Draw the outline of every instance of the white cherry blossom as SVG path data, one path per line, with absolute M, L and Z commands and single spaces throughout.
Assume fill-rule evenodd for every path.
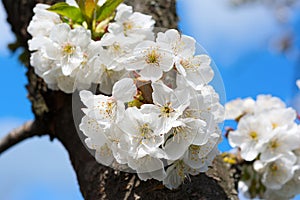
M 47 10 L 50 6 L 48 5 L 39 3 L 38 5 L 37 3 L 33 10 L 34 14 L 34 15 L 28 26 L 27 30 L 33 37 L 42 36 L 49 36 L 50 33 L 52 28 L 56 25 L 62 23 L 62 22 L 59 15 L 53 12 Z
M 154 112 L 144 113 L 142 108 L 141 110 L 134 107 L 130 107 L 125 111 L 125 115 L 123 120 L 119 122 L 119 128 L 131 138 L 132 148 L 130 154 L 135 158 L 140 158 L 145 156 L 156 149 L 163 144 L 164 140 L 164 134 L 158 129 L 161 129 L 157 125 L 157 116 Z
M 268 188 L 273 189 L 280 189 L 282 186 L 284 184 L 293 178 L 294 170 L 292 170 L 292 166 L 294 165 L 296 161 L 296 157 L 292 154 L 287 154 L 285 155 L 270 163 L 269 162 L 266 166 L 265 165 L 266 169 L 263 175 L 262 181 L 264 185 Z
M 264 161 L 265 162 L 269 162 L 273 160 L 275 160 L 279 157 L 282 156 L 287 153 L 291 153 L 292 150 L 294 150 L 299 147 L 300 136 L 300 132 L 296 125 L 293 128 L 289 129 L 285 126 L 276 128 L 276 129 L 271 132 L 270 134 L 274 135 L 273 136 L 269 141 L 269 142 L 265 144 L 265 148 L 262 152 L 261 150 L 260 160 Z
M 229 142 L 231 146 L 236 147 L 238 147 L 237 146 L 241 148 L 241 154 L 242 158 L 248 161 L 251 161 L 255 159 L 259 153 L 264 147 L 264 144 L 267 143 L 272 135 L 270 133 L 272 129 L 272 127 L 271 123 L 263 118 L 256 119 L 258 118 L 251 116 L 248 117 L 244 118 L 242 118 L 239 123 L 236 131 L 234 131 L 230 132 L 229 137 Z
M 46 83 L 50 85 L 56 84 L 56 77 L 53 75 L 56 74 L 57 68 L 57 67 L 54 62 L 54 61 L 48 59 L 44 57 L 42 52 L 38 51 L 33 53 L 32 53 L 30 58 L 30 62 L 32 66 L 36 66 L 34 69 L 35 73 L 41 77 L 43 77 Z
M 36 74 L 42 78 L 50 89 L 71 93 L 78 89 L 80 98 L 85 107 L 81 109 L 84 115 L 79 126 L 80 130 L 85 137 L 84 141 L 86 146 L 93 154 L 97 162 L 115 169 L 130 172 L 135 172 L 141 180 L 155 179 L 161 181 L 170 189 L 177 188 L 190 175 L 195 175 L 207 171 L 213 160 L 218 153 L 217 146 L 221 138 L 219 123 L 223 121 L 224 110 L 217 93 L 212 86 L 208 85 L 215 75 L 210 65 L 212 60 L 206 55 L 195 55 L 196 42 L 194 38 L 184 35 L 173 29 L 159 34 L 155 37 L 153 30 L 155 21 L 148 15 L 133 11 L 132 7 L 121 3 L 116 10 L 114 19 L 111 18 L 105 33 L 99 38 L 95 38 L 94 30 L 89 30 L 85 23 L 73 25 L 71 21 L 64 20 L 60 15 L 47 11 L 48 5 L 38 4 L 34 9 L 35 14 L 27 30 L 33 37 L 28 43 L 29 48 L 32 52 L 30 62 Z M 88 90 L 91 86 L 95 87 L 100 94 L 95 95 Z M 281 116 L 290 121 L 291 111 Z M 70 5 L 78 7 L 75 1 L 67 0 Z M 280 126 L 279 117 L 271 120 Z M 98 0 L 98 6 L 102 6 L 105 0 Z
M 176 160 L 172 165 L 168 167 L 166 172 L 167 174 L 164 180 L 163 179 L 163 183 L 167 188 L 172 189 L 178 188 L 184 181 L 186 179 L 188 166 L 186 166 L 184 162 L 181 160 Z
M 101 78 L 101 72 L 98 68 L 98 62 L 97 62 L 100 58 L 100 54 L 103 50 L 101 45 L 100 42 L 91 41 L 91 42 L 87 47 L 83 53 L 83 60 L 79 66 L 79 67 L 74 70 L 71 74 L 70 76 L 75 78 L 75 85 L 74 87 L 80 90 L 87 89 L 91 86 L 92 83 L 96 83 L 97 79 L 99 79 L 100 76 Z
M 161 82 L 155 82 L 157 83 L 152 83 L 153 93 L 152 92 L 153 102 L 155 106 L 156 104 L 156 112 L 158 115 L 159 120 L 157 121 L 158 125 L 161 129 L 161 131 L 165 133 L 169 131 L 173 126 L 176 126 L 176 120 L 182 115 L 184 110 L 188 107 L 189 103 L 189 94 L 182 90 L 173 90 Z
M 237 99 L 229 102 L 225 105 L 226 113 L 226 119 L 237 119 L 242 116 L 246 114 L 255 114 L 270 110 L 273 110 L 281 108 L 286 108 L 285 103 L 278 98 L 277 97 L 273 97 L 270 95 L 258 95 L 255 102 L 252 98 L 241 99 Z
M 152 16 L 143 14 L 139 12 L 133 12 L 131 6 L 128 6 L 124 4 L 120 4 L 117 9 L 115 20 L 115 22 L 109 24 L 108 31 L 114 34 L 122 33 L 126 36 L 134 38 L 139 38 L 140 41 L 145 40 L 145 39 L 152 40 L 154 36 L 153 31 L 154 26 L 155 22 L 152 18 Z
M 156 40 L 158 43 L 162 43 L 169 46 L 172 51 L 174 55 L 174 60 L 176 68 L 180 74 L 182 74 L 188 83 L 194 88 L 198 90 L 204 85 L 208 83 L 213 79 L 214 73 L 210 66 L 212 60 L 206 55 L 195 55 L 195 45 L 196 41 L 192 37 L 184 35 L 179 34 L 177 30 L 173 29 L 169 29 L 164 33 L 159 32 Z
M 280 99 L 278 97 L 274 97 L 270 95 L 258 95 L 256 99 L 256 105 L 254 111 L 256 113 L 261 112 L 267 110 L 282 108 L 285 108 L 286 106 L 284 102 Z
M 132 79 L 126 78 L 115 83 L 112 92 L 112 96 L 110 97 L 103 95 L 93 95 L 91 92 L 84 90 L 80 92 L 80 97 L 82 101 L 87 107 L 82 109 L 87 116 L 94 118 L 102 125 L 106 128 L 110 127 L 111 123 L 120 121 L 122 118 L 125 111 L 125 107 L 124 103 L 131 101 L 136 93 L 136 87 Z
M 296 116 L 296 111 L 291 108 L 286 108 L 285 103 L 278 98 L 267 95 L 258 95 L 256 101 L 250 98 L 242 100 L 240 99 L 230 102 L 226 105 L 227 119 L 235 119 L 238 123 L 237 130 L 229 132 L 229 141 L 232 146 L 239 147 L 241 157 L 247 161 L 254 161 L 242 164 L 254 169 L 250 177 L 256 177 L 255 180 L 251 178 L 243 181 L 245 193 L 254 198 L 256 195 L 268 200 L 290 199 L 300 191 L 299 188 L 294 186 L 299 178 L 296 174 L 300 168 L 298 154 L 300 136 L 299 125 L 295 124 Z M 254 186 L 256 188 L 266 188 L 266 190 L 253 190 Z M 243 167 L 241 175 L 248 173 Z
M 194 89 L 199 90 L 213 79 L 214 75 L 214 73 L 210 65 L 212 63 L 211 62 L 210 58 L 206 55 L 195 55 L 197 56 L 193 56 L 185 58 L 180 58 L 180 60 L 176 60 L 175 64 L 176 68 L 180 74 L 182 74 L 187 83 L 193 87 Z
M 130 71 L 138 71 L 141 80 L 151 80 L 153 83 L 163 77 L 163 72 L 166 72 L 173 68 L 174 63 L 171 51 L 166 45 L 157 43 L 150 41 L 145 41 L 138 44 L 133 51 L 132 55 L 128 59 L 124 61 L 125 68 Z
M 120 70 L 124 68 L 123 64 L 122 66 L 122 61 L 131 53 L 136 46 L 141 41 L 135 38 L 129 38 L 120 33 L 119 34 L 107 33 L 102 36 L 100 43 L 107 50 L 110 59 L 109 68 L 116 70 Z
M 165 44 L 170 46 L 175 56 L 183 58 L 188 58 L 194 55 L 196 47 L 195 46 L 196 42 L 195 39 L 189 36 L 181 34 L 176 30 L 174 29 L 170 29 L 165 32 L 166 33 L 159 32 L 157 35 L 156 41 L 160 43 L 165 43 Z
M 189 174 L 194 175 L 198 175 L 200 173 L 206 172 L 212 164 L 217 155 L 221 154 L 220 153 L 220 150 L 219 152 L 218 148 L 216 144 L 209 153 L 205 156 L 198 160 L 201 162 L 196 164 L 198 165 L 192 166 L 191 162 L 195 161 L 193 160 L 188 160 L 184 159 L 185 163 L 190 167 L 189 170 Z M 197 159 L 196 161 L 198 161 Z M 195 164 L 194 162 L 193 164 Z M 201 148 L 200 149 L 201 151 Z
M 176 160 L 183 156 L 183 155 L 187 149 L 188 149 L 191 144 L 203 145 L 203 144 L 207 143 L 208 137 L 207 133 L 204 130 L 204 126 L 207 124 L 203 121 L 198 119 L 183 119 L 179 121 L 178 122 L 177 126 L 176 126 L 171 129 L 167 135 L 167 138 L 169 138 L 166 142 L 164 146 L 164 149 L 166 153 L 169 160 Z
M 111 142 L 108 140 L 106 134 L 108 134 L 109 130 L 105 129 L 103 129 L 99 123 L 93 118 L 87 117 L 89 116 L 84 116 L 79 127 L 80 127 L 80 129 L 87 137 L 85 140 L 86 145 L 91 149 L 95 149 L 95 159 L 100 163 L 107 166 L 110 166 L 114 160 L 114 157 L 110 148 L 109 147 Z
M 275 129 L 278 127 L 283 127 L 284 125 L 288 129 L 292 128 L 295 124 L 296 115 L 297 115 L 295 110 L 291 108 L 280 108 L 276 109 L 272 109 L 267 111 L 263 111 L 263 112 L 258 114 L 267 119 L 272 123 L 273 129 Z
M 159 158 L 153 157 L 150 155 L 146 155 L 146 156 L 136 159 L 131 159 L 133 158 L 129 157 L 128 162 L 128 166 L 135 170 L 137 170 L 136 171 L 138 175 L 141 180 L 146 180 L 154 178 L 157 180 L 162 181 L 166 176 L 166 172 L 165 172 L 163 163 Z
M 82 62 L 84 62 L 84 53 L 91 41 L 91 33 L 87 30 L 82 27 L 79 27 L 71 30 L 70 26 L 64 23 L 55 26 L 51 31 L 49 38 L 49 43 L 45 47 L 45 56 L 49 59 L 57 61 L 57 64 L 61 66 L 62 72 L 65 76 L 71 75 L 74 70 L 79 67 Z
M 193 144 L 189 146 L 188 150 L 185 153 L 183 157 L 183 161 L 192 169 L 198 169 L 195 171 L 200 172 L 208 171 L 207 170 L 208 166 L 210 166 L 216 155 L 220 154 L 219 153 L 217 145 L 221 139 L 220 135 L 214 134 L 209 139 L 205 144 L 201 145 L 197 145 Z
M 203 121 L 208 121 L 211 123 L 216 122 L 214 123 L 219 123 L 223 121 L 224 119 L 224 107 L 220 104 L 220 100 L 219 96 L 212 86 L 208 85 L 202 87 L 200 91 L 196 90 L 186 83 L 182 75 L 177 75 L 176 80 L 177 90 L 181 90 L 186 92 L 189 91 L 190 99 L 190 104 L 185 110 L 183 114 L 185 118 L 199 118 L 205 120 Z
M 59 89 L 67 93 L 72 93 L 76 89 L 82 90 L 83 89 L 87 89 L 99 78 L 100 74 L 97 69 L 98 69 L 98 63 L 96 62 L 99 58 L 99 52 L 101 52 L 102 48 L 99 42 L 91 41 L 86 48 L 82 49 L 79 54 L 73 55 L 65 55 L 61 58 L 62 60 L 55 59 L 50 58 L 47 52 L 47 45 L 52 45 L 53 41 L 46 37 L 42 37 L 34 37 L 29 43 L 30 50 L 37 50 L 36 52 L 32 53 L 30 61 L 35 70 L 38 75 L 44 79 L 51 89 Z M 72 71 L 69 64 L 65 65 L 60 64 L 63 62 L 69 62 L 70 60 L 74 61 L 78 61 L 78 66 L 76 67 L 72 63 Z M 63 73 L 63 69 L 68 70 L 67 75 Z M 58 52 L 58 54 L 63 55 Z M 64 24 L 61 25 L 65 26 Z
M 234 120 L 237 119 L 242 116 L 249 113 L 252 113 L 255 105 L 255 101 L 251 98 L 242 99 L 238 98 L 238 99 L 230 101 L 231 102 L 226 103 L 225 108 L 225 118 Z

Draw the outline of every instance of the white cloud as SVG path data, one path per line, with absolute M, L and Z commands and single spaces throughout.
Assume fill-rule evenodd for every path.
M 244 52 L 253 49 L 268 45 L 268 40 L 278 29 L 277 24 L 270 10 L 265 7 L 257 5 L 235 9 L 229 6 L 228 0 L 220 0 L 216 1 L 206 0 L 178 0 L 179 5 L 178 9 L 181 14 L 181 21 L 183 32 L 193 35 L 197 40 L 200 43 L 207 49 L 209 53 L 213 54 L 222 65 L 229 65 L 237 59 Z
M 5 55 L 7 55 L 9 51 L 7 47 L 8 44 L 12 42 L 14 42 L 14 36 L 10 29 L 10 27 L 6 20 L 6 12 L 3 6 L 2 1 L 0 1 L 0 23 L 1 29 L 0 46 L 0 54 Z

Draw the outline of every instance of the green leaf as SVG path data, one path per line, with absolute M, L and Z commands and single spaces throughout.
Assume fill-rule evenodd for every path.
M 98 21 L 102 21 L 111 16 L 112 14 L 119 5 L 120 4 L 124 1 L 122 0 L 107 0 L 102 6 L 97 8 L 96 19 Z
M 93 0 L 85 0 L 85 14 L 91 19 L 93 19 L 94 12 L 97 6 L 97 2 L 96 2 Z
M 71 6 L 64 2 L 60 2 L 55 4 L 46 10 L 48 10 L 54 12 L 60 15 L 68 18 L 75 22 L 80 23 L 81 23 L 85 20 L 84 19 L 80 10 L 80 9 L 74 6 Z
M 80 8 L 84 8 L 84 0 L 75 0 L 77 4 L 79 7 Z
M 87 20 L 88 21 L 92 21 L 94 18 L 94 16 L 93 16 L 97 6 L 98 0 L 76 0 L 76 2 L 78 5 L 83 15 Z

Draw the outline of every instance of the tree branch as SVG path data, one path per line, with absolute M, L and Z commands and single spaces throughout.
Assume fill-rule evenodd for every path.
M 16 144 L 17 144 L 28 138 L 30 138 L 34 136 L 41 136 L 46 134 L 46 130 L 36 121 L 28 121 L 21 126 L 13 130 L 3 138 L 0 141 L 0 155 L 5 151 Z

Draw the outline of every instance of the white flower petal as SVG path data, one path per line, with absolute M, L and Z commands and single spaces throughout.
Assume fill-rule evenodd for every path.
M 67 41 L 68 41 L 68 35 L 71 30 L 70 26 L 68 24 L 64 23 L 60 24 L 59 24 L 53 27 L 51 32 L 50 35 L 50 39 L 55 42 L 59 43 L 63 43 Z
M 75 84 L 75 80 L 73 78 L 65 76 L 61 76 L 57 77 L 57 82 L 59 89 L 66 93 L 72 93 L 74 92 L 76 88 Z
M 152 95 L 154 103 L 162 106 L 166 103 L 170 101 L 170 97 L 169 97 L 172 92 L 173 92 L 171 88 L 168 87 L 161 82 L 153 82 L 152 85 L 153 91 Z
M 114 84 L 112 92 L 112 96 L 116 99 L 123 102 L 127 102 L 132 101 L 135 95 L 136 95 L 137 89 L 135 85 L 133 80 L 129 78 L 124 78 Z
M 114 160 L 114 158 L 110 148 L 109 148 L 107 144 L 104 144 L 104 145 L 100 147 L 100 148 L 96 150 L 95 157 L 96 161 L 106 166 L 110 166 Z
M 143 80 L 152 80 L 150 81 L 154 82 L 158 80 L 162 77 L 163 74 L 161 69 L 160 69 L 156 66 L 147 66 L 147 67 L 143 69 L 138 73 L 142 76 L 140 78 Z
M 69 34 L 70 42 L 73 44 L 82 48 L 87 48 L 91 41 L 91 35 L 90 30 L 88 30 L 82 27 L 77 27 L 79 28 L 72 29 Z

